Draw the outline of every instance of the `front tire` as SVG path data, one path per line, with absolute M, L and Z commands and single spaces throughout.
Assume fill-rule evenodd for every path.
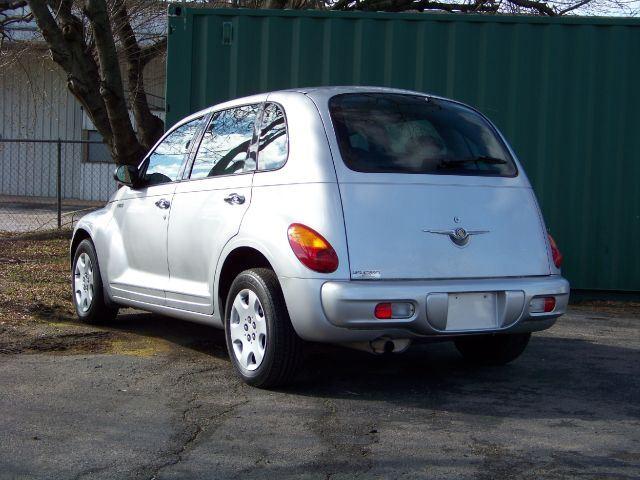
M 225 325 L 225 334 L 228 352 L 236 372 L 247 384 L 261 388 L 270 388 L 287 384 L 294 378 L 301 361 L 302 342 L 293 329 L 279 283 L 273 270 L 262 268 L 255 268 L 240 273 L 232 284 L 226 300 Z
M 79 243 L 74 254 L 72 265 L 72 284 L 73 300 L 78 318 L 82 323 L 93 324 L 106 323 L 113 320 L 118 312 L 118 308 L 106 303 L 97 256 L 93 243 L 88 238 Z
M 467 361 L 475 364 L 490 365 L 504 365 L 518 358 L 525 350 L 529 342 L 531 334 L 529 333 L 513 334 L 477 335 L 462 337 L 455 340 L 455 346 Z

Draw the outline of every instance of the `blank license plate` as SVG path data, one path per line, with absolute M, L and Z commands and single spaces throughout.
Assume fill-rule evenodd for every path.
M 492 329 L 497 327 L 497 315 L 496 294 L 492 292 L 485 293 L 450 293 L 448 296 L 448 309 L 446 329 L 454 331 Z

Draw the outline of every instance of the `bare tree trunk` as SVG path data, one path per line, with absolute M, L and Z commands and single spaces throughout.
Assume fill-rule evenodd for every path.
M 286 8 L 288 0 L 266 0 L 264 4 L 264 8 L 269 9 L 282 9 Z
M 46 0 L 29 0 L 29 6 L 48 45 L 53 59 L 67 74 L 67 83 L 70 90 L 90 115 L 95 126 L 104 138 L 106 143 L 110 145 L 112 140 L 111 128 L 103 100 L 96 88 L 99 83 L 98 67 L 93 58 L 86 54 L 86 46 L 84 42 L 81 22 L 70 14 L 70 3 L 62 2 L 58 10 L 61 20 L 60 28 L 50 13 Z
M 144 86 L 143 70 L 151 56 L 141 49 L 136 39 L 129 17 L 124 0 L 116 0 L 114 16 L 116 21 L 115 29 L 124 47 L 129 91 L 129 99 L 134 115 L 138 129 L 138 137 L 145 148 L 150 149 L 160 137 L 164 130 L 164 123 L 157 116 L 153 115 L 149 107 Z M 158 44 L 147 48 L 158 48 Z M 166 38 L 163 43 L 166 45 Z
M 85 43 L 83 22 L 72 13 L 72 0 L 28 0 L 29 6 L 50 50 L 53 60 L 66 72 L 68 88 L 82 105 L 109 148 L 115 163 L 137 165 L 145 153 L 133 130 L 126 105 L 117 53 L 104 0 L 88 0 L 85 6 L 85 13 L 93 30 L 98 60 L 97 62 L 93 54 L 94 49 Z M 56 13 L 58 21 L 54 17 L 52 12 Z
M 131 124 L 125 98 L 117 52 L 105 1 L 101 0 L 87 0 L 84 6 L 84 11 L 88 18 L 93 30 L 99 60 L 100 72 L 100 94 L 104 100 L 113 135 L 113 153 L 122 163 L 136 165 L 144 155 L 144 150 L 138 141 Z

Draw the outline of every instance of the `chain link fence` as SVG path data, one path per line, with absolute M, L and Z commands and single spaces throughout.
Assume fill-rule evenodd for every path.
M 111 161 L 106 146 L 101 141 L 81 140 L 4 139 L 0 139 L 0 237 L 54 229 L 71 228 L 81 216 L 102 206 L 117 188 L 112 176 L 115 166 Z

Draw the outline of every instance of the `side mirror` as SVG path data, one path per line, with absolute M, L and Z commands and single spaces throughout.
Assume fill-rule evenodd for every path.
M 130 187 L 135 188 L 139 187 L 141 184 L 141 180 L 138 174 L 138 170 L 135 166 L 127 165 L 119 165 L 114 172 L 114 178 L 117 182 Z

